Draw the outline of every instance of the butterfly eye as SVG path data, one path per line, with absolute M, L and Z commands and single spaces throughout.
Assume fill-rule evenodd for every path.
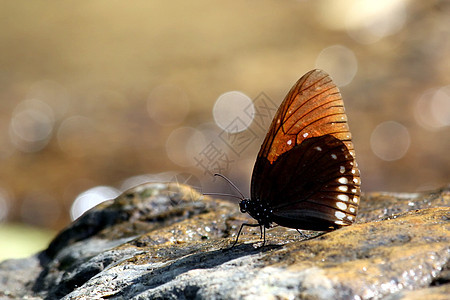
M 245 199 L 243 200 L 239 203 L 241 213 L 245 213 L 247 212 L 248 200 Z

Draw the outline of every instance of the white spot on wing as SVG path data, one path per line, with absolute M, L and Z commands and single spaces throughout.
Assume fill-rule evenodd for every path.
M 287 145 L 291 145 L 292 144 L 292 140 L 290 138 L 287 142 Z
M 347 224 L 342 221 L 338 220 L 338 221 L 333 222 L 338 225 L 345 225 Z
M 355 213 L 356 209 L 354 207 L 350 207 L 349 210 L 351 213 Z
M 339 209 L 344 210 L 348 209 L 347 208 L 347 204 L 346 204 L 342 202 L 337 202 L 336 205 Z
M 342 177 L 338 179 L 338 182 L 342 184 L 347 184 L 348 183 L 348 179 L 346 177 Z
M 317 145 L 314 149 L 318 151 L 322 151 L 322 148 L 318 146 Z
M 335 154 L 331 154 L 331 158 L 333 159 L 337 159 L 337 155 Z
M 336 211 L 335 213 L 335 217 L 339 219 L 343 219 L 346 215 L 346 214 L 340 211 Z
M 348 191 L 348 187 L 344 185 L 340 186 L 338 188 L 339 191 L 346 192 Z
M 339 194 L 337 197 L 337 199 L 338 199 L 345 202 L 349 201 L 349 197 L 347 195 L 343 194 Z
M 360 202 L 359 201 L 359 197 L 358 196 L 354 196 L 353 198 L 353 202 L 356 203 Z
M 340 172 L 341 174 L 345 173 L 345 167 L 344 166 L 340 166 Z
M 305 138 L 308 137 L 309 133 L 307 133 L 307 132 L 303 134 L 304 139 Z

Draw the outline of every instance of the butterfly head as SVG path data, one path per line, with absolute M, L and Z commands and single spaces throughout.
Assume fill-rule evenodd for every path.
M 272 218 L 272 209 L 262 203 L 259 199 L 253 200 L 245 198 L 240 201 L 239 205 L 241 213 L 247 213 L 251 216 L 258 221 L 259 224 L 269 229 Z
M 248 212 L 250 205 L 250 199 L 246 198 L 245 198 L 241 200 L 239 204 L 240 210 L 243 214 L 244 213 Z

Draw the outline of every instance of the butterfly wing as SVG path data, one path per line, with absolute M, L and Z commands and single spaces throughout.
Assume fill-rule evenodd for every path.
M 342 98 L 337 87 L 326 73 L 320 70 L 313 70 L 304 75 L 292 88 L 278 109 L 257 158 L 252 177 L 251 192 L 252 199 L 257 199 L 272 209 L 274 222 L 280 225 L 293 228 L 319 230 L 328 230 L 351 224 L 355 218 L 359 201 L 360 187 L 360 177 L 355 158 L 354 148 L 348 126 Z

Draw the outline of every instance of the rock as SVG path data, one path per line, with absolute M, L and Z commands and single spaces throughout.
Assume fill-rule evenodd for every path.
M 174 183 L 149 183 L 131 189 L 114 200 L 102 204 L 87 212 L 56 237 L 45 251 L 27 259 L 3 261 L 0 265 L 0 298 L 55 299 L 237 299 L 241 298 L 292 299 L 447 299 L 450 292 L 450 187 L 427 193 L 404 194 L 390 193 L 370 193 L 363 196 L 357 222 L 353 225 L 323 234 L 304 230 L 303 237 L 295 230 L 278 226 L 267 231 L 265 247 L 261 247 L 259 228 L 245 228 L 236 246 L 229 250 L 241 223 L 254 221 L 245 214 L 239 213 L 238 204 L 202 196 L 190 187 Z

